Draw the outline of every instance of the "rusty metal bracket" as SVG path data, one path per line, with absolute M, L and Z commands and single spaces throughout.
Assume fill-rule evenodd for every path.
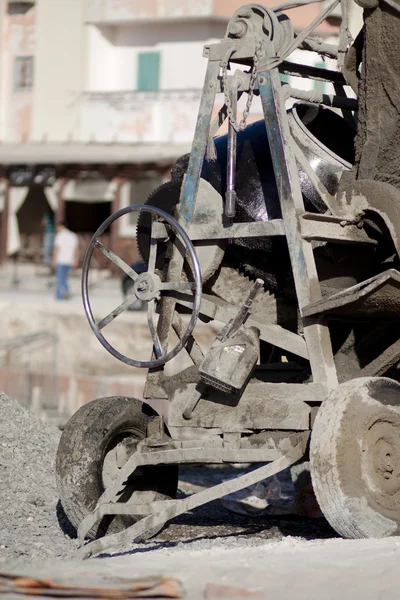
M 347 221 L 340 217 L 325 214 L 309 213 L 303 213 L 300 217 L 300 223 L 302 238 L 309 241 L 328 241 L 337 243 L 356 244 L 360 243 L 376 245 L 377 241 L 369 237 L 363 228 L 363 221 Z
M 393 286 L 398 290 L 400 287 L 400 272 L 395 269 L 388 269 L 388 270 L 370 278 L 360 283 L 350 287 L 335 294 L 330 297 L 309 305 L 303 309 L 303 316 L 313 316 L 332 311 L 336 309 L 357 301 L 374 293 L 383 286 Z

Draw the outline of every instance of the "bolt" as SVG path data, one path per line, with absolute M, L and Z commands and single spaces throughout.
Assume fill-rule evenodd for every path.
M 229 32 L 233 37 L 240 38 L 244 37 L 247 32 L 247 26 L 245 22 L 243 21 L 239 21 L 237 22 L 232 22 L 229 27 Z
M 143 292 L 148 290 L 148 283 L 144 281 L 138 285 L 138 290 L 139 292 Z

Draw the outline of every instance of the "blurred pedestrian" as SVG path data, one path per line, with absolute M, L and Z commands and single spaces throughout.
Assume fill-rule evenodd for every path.
M 53 249 L 54 247 L 54 241 L 55 233 L 53 212 L 46 212 L 43 217 L 41 224 L 43 229 L 43 242 L 42 249 L 43 259 L 43 263 L 48 266 L 51 267 Z
M 78 235 L 69 230 L 65 222 L 58 222 L 56 229 L 56 233 L 54 242 L 53 265 L 55 269 L 56 281 L 56 300 L 62 300 L 70 297 L 68 280 L 71 267 L 76 268 L 78 265 Z

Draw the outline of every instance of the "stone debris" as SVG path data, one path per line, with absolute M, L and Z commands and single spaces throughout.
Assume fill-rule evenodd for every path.
M 59 501 L 55 473 L 55 459 L 61 432 L 56 428 L 48 425 L 22 407 L 19 403 L 0 392 L 0 567 L 35 559 L 63 558 L 71 556 L 78 546 L 74 531 L 63 511 Z M 193 515 L 187 514 L 176 520 L 154 538 L 142 543 L 128 543 L 115 552 L 155 551 L 162 554 L 191 550 L 202 551 L 215 547 L 226 548 L 260 546 L 288 535 L 303 536 L 306 530 L 309 537 L 311 530 L 316 537 L 326 537 L 334 534 L 322 518 L 318 520 L 315 526 L 287 522 L 284 535 L 276 523 L 268 520 L 271 508 L 269 499 L 266 508 L 257 506 L 255 510 L 248 510 L 249 498 L 232 498 L 228 496 L 223 503 L 217 501 L 199 509 Z M 214 485 L 224 479 L 234 476 L 236 470 L 233 466 L 209 467 L 181 467 L 180 493 L 181 497 Z M 278 493 L 280 506 L 291 489 L 290 473 L 283 477 L 279 476 L 279 485 L 263 485 L 270 497 Z M 243 514 L 243 517 L 227 517 L 232 510 Z M 254 490 L 246 490 L 243 495 L 254 496 Z M 309 516 L 303 506 L 302 511 L 297 513 Z M 266 516 L 257 523 L 254 517 Z M 272 483 L 276 484 L 278 480 L 273 479 Z M 247 531 L 251 523 L 251 532 Z
M 56 428 L 50 427 L 25 409 L 18 402 L 0 392 L 0 562 L 20 557 L 31 558 L 47 558 L 51 556 L 64 556 L 76 547 L 76 542 L 62 530 L 68 531 L 68 522 L 58 503 L 58 496 L 55 477 L 55 457 L 61 432 Z
M 210 600 L 226 598 L 242 600 L 246 598 L 261 599 L 265 598 L 264 591 L 255 591 L 247 589 L 247 588 L 230 586 L 211 583 L 207 585 L 204 595 L 206 600 Z
M 80 599 L 84 598 L 118 600 L 128 600 L 140 598 L 182 598 L 183 590 L 179 581 L 173 578 L 156 576 L 144 578 L 120 579 L 115 578 L 112 582 L 99 578 L 95 578 L 86 576 L 77 580 L 74 577 L 74 584 L 61 579 L 53 580 L 49 577 L 39 578 L 21 575 L 5 574 L 0 574 L 0 594 L 35 596 L 54 598 L 66 597 Z

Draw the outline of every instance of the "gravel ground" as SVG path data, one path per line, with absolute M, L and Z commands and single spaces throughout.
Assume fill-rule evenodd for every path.
M 60 434 L 57 428 L 51 428 L 18 404 L 18 402 L 1 393 L 0 398 L 0 560 L 11 559 L 20 557 L 41 558 L 66 555 L 77 545 L 60 527 L 59 520 L 66 531 L 68 526 L 61 512 L 57 507 L 58 499 L 54 471 L 55 457 Z
M 372 540 L 353 540 L 331 539 L 335 534 L 324 519 L 306 519 L 291 515 L 250 517 L 227 511 L 220 502 L 214 502 L 181 516 L 163 530 L 158 536 L 144 544 L 132 544 L 88 561 L 70 560 L 77 543 L 68 536 L 68 521 L 58 507 L 54 468 L 55 458 L 60 432 L 46 425 L 4 394 L 0 394 L 0 572 L 37 577 L 49 577 L 59 582 L 80 581 L 83 586 L 94 580 L 97 585 L 109 585 L 112 578 L 122 583 L 134 577 L 165 574 L 181 581 L 187 598 L 247 597 L 307 600 L 311 598 L 322 600 L 386 599 L 396 600 L 400 583 L 398 564 L 400 539 Z M 185 495 L 234 475 L 238 471 L 231 467 L 184 467 L 180 474 L 180 496 Z M 6 593 L 3 597 L 17 600 L 18 595 Z
M 33 559 L 68 556 L 77 546 L 76 540 L 70 537 L 73 531 L 59 504 L 55 478 L 55 458 L 60 435 L 59 430 L 48 426 L 6 395 L 0 395 L 0 562 L 22 558 Z M 289 515 L 282 517 L 259 516 L 255 518 L 230 512 L 223 507 L 220 501 L 216 501 L 177 518 L 148 543 L 132 544 L 120 551 L 132 550 L 142 552 L 186 547 L 201 550 L 216 545 L 223 547 L 261 545 L 267 540 L 279 540 L 286 536 L 308 539 L 335 537 L 334 533 L 324 519 L 304 519 Z M 238 473 L 238 469 L 229 466 L 211 467 L 181 467 L 179 493 L 181 497 L 217 483 Z

